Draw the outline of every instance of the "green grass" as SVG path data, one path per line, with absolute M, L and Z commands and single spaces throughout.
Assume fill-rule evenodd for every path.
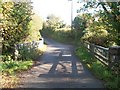
M 105 87 L 109 88 L 110 90 L 114 90 L 116 88 L 120 88 L 120 85 L 118 85 L 118 80 L 120 80 L 118 77 L 117 79 L 117 76 L 113 74 L 111 70 L 110 70 L 99 61 L 96 59 L 95 58 L 84 46 L 80 45 L 80 47 L 76 49 L 76 54 L 80 59 L 87 67 L 90 71 L 91 70 L 94 75 L 98 78 L 104 81 L 105 82 L 104 86 L 105 84 Z
M 18 60 L 14 60 L 10 57 L 12 56 L 2 56 L 3 60 L 1 61 L 0 62 L 0 67 L 1 65 L 0 69 L 2 72 L 1 71 L 2 80 L 0 80 L 1 85 L 0 88 L 15 88 L 19 82 L 19 77 L 17 76 L 19 73 L 29 69 L 33 64 L 33 61 L 31 59 L 27 60 L 22 61 L 24 60 L 20 60 L 16 61 Z
M 15 56 L 11 55 L 0 55 L 0 56 L 2 59 L 0 62 L 0 69 L 2 73 L 1 75 L 2 77 L 2 81 L 1 79 L 0 83 L 2 83 L 2 87 L 0 87 L 1 88 L 11 88 L 15 87 L 14 88 L 18 85 L 19 81 L 20 78 L 16 75 L 18 75 L 22 72 L 30 69 L 32 66 L 34 62 L 33 60 L 37 57 L 37 56 L 42 55 L 43 51 L 44 52 L 46 48 L 44 45 L 44 47 L 37 49 L 32 48 L 28 49 L 28 47 L 24 47 L 19 50 L 19 54 L 17 60 L 15 60 L 11 59 Z
M 7 73 L 9 75 L 14 75 L 17 73 L 15 72 L 26 70 L 32 66 L 33 62 L 32 60 L 24 61 L 20 60 L 22 61 L 17 61 L 9 60 L 11 61 L 0 62 L 0 63 L 2 66 L 2 73 Z
M 16 88 L 19 82 L 19 78 L 20 79 L 17 75 L 18 75 L 18 73 L 28 70 L 33 64 L 33 61 L 32 60 L 24 61 L 17 61 L 9 60 L 11 61 L 0 62 L 0 64 L 2 67 L 2 75 L 1 73 L 2 79 L 0 81 L 1 85 L 0 88 Z

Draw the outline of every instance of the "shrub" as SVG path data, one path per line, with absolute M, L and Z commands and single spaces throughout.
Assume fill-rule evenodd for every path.
M 14 48 L 14 44 L 18 44 L 17 43 L 25 41 L 26 38 L 29 34 L 29 29 L 30 29 L 29 25 L 32 18 L 31 19 L 32 13 L 32 8 L 31 3 L 27 2 L 21 2 L 17 3 L 11 2 L 6 2 L 2 3 L 2 16 L 3 14 L 2 25 L 3 25 L 2 28 L 3 45 L 2 49 L 2 53 L 6 54 L 7 53 L 9 52 L 11 54 L 13 52 Z
M 20 60 L 24 60 L 35 59 L 37 56 L 42 54 L 42 52 L 36 48 L 34 47 L 28 46 L 24 46 L 19 49 L 19 54 L 18 59 Z

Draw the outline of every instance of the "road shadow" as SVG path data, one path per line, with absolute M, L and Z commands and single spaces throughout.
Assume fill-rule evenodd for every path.
M 41 56 L 36 59 L 36 63 L 30 72 L 31 77 L 26 80 L 26 83 L 24 83 L 24 87 L 47 88 L 99 88 L 104 87 L 100 81 L 96 79 L 95 78 L 83 65 L 79 60 L 74 54 L 74 50 L 72 46 L 68 45 L 62 45 L 54 44 L 54 42 L 49 42 L 48 47 L 46 51 L 47 52 L 44 52 L 42 56 Z
M 47 76 L 49 77 L 54 76 L 58 74 L 62 74 L 64 76 L 63 74 L 67 75 L 71 74 L 69 75 L 78 75 L 78 70 L 77 66 L 78 67 L 77 65 L 78 61 L 76 59 L 73 55 L 73 52 L 68 48 L 63 48 L 57 47 L 56 49 L 54 45 L 53 48 L 54 46 L 54 49 L 46 52 L 41 59 L 43 59 L 39 61 L 42 62 L 38 65 L 43 64 L 52 64 L 52 65 L 47 74 L 45 75 L 39 75 L 39 77 L 43 76 Z M 82 71 L 82 69 L 83 69 L 81 65 L 79 65 Z M 50 47 L 52 47 L 51 45 Z M 68 68 L 67 66 L 68 64 Z

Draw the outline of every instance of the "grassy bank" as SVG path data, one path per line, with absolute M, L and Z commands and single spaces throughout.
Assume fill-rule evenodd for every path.
M 2 67 L 2 75 L 1 73 L 2 78 L 0 82 L 1 84 L 1 88 L 13 88 L 17 87 L 18 82 L 19 84 L 19 79 L 20 79 L 17 75 L 22 72 L 27 70 L 32 67 L 33 63 L 33 61 L 31 60 L 24 61 L 20 60 L 21 61 L 15 61 L 11 59 L 8 60 L 3 62 L 0 62 L 0 63 Z
M 84 46 L 80 45 L 80 47 L 76 49 L 76 54 L 80 59 L 86 66 L 89 70 L 91 70 L 94 75 L 98 78 L 104 81 L 105 83 L 105 87 L 106 87 L 111 90 L 115 90 L 113 89 L 120 90 L 117 88 L 120 88 L 120 85 L 117 84 L 119 84 L 118 81 L 119 81 L 118 76 L 114 75 L 111 70 L 110 70 L 99 61 L 97 59 L 96 60 L 94 56 L 91 56 L 93 55 L 89 52 L 88 51 Z
M 23 73 L 25 71 L 30 70 L 28 69 L 32 68 L 33 65 L 35 61 L 34 60 L 37 56 L 42 55 L 42 53 L 46 50 L 47 46 L 45 45 L 42 46 L 42 47 L 36 50 L 32 49 L 29 51 L 27 51 L 26 47 L 22 49 L 23 50 L 19 53 L 21 54 L 19 58 L 17 59 L 19 60 L 14 60 L 13 61 L 12 56 L 7 55 L 5 56 L 1 56 L 2 60 L 1 59 L 0 64 L 1 68 L 0 66 L 1 74 L 1 81 L 0 79 L 1 86 L 0 88 L 16 88 L 19 83 L 20 83 L 19 80 L 20 82 L 19 74 Z

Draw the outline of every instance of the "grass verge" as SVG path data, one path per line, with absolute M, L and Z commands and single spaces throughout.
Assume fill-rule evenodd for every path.
M 20 73 L 24 73 L 24 71 L 26 71 L 30 69 L 30 67 L 31 69 L 35 61 L 32 61 L 35 59 L 32 59 L 38 56 L 38 55 L 42 55 L 43 52 L 46 51 L 47 47 L 47 45 L 43 45 L 42 47 L 38 48 L 38 50 L 33 50 L 29 52 L 25 51 L 27 50 L 23 48 L 22 50 L 26 52 L 22 53 L 21 54 L 22 57 L 21 60 L 14 60 L 10 57 L 12 56 L 2 56 L 3 60 L 0 61 L 1 78 L 0 83 L 1 84 L 0 88 L 15 88 L 19 85 L 20 81 L 19 75 Z M 32 57 L 31 55 L 32 53 Z
M 90 71 L 91 70 L 94 75 L 98 78 L 104 81 L 105 82 L 104 86 L 105 84 L 105 87 L 111 90 L 115 90 L 116 88 L 116 90 L 120 90 L 119 87 L 120 89 L 120 86 L 118 82 L 119 81 L 120 81 L 120 79 L 117 77 L 119 76 L 114 75 L 111 70 L 110 70 L 99 61 L 96 59 L 95 58 L 84 46 L 80 45 L 80 47 L 76 49 L 76 54 L 80 59 L 87 67 Z
M 17 73 L 19 73 L 29 69 L 33 64 L 33 61 L 32 60 L 24 61 L 13 61 L 11 58 L 11 60 L 3 62 L 0 62 L 0 63 L 2 66 L 2 72 L 1 76 L 2 76 L 0 81 L 1 85 L 0 89 L 1 88 L 13 88 L 17 87 L 18 82 L 19 84 L 19 79 L 21 79 L 17 77 Z

